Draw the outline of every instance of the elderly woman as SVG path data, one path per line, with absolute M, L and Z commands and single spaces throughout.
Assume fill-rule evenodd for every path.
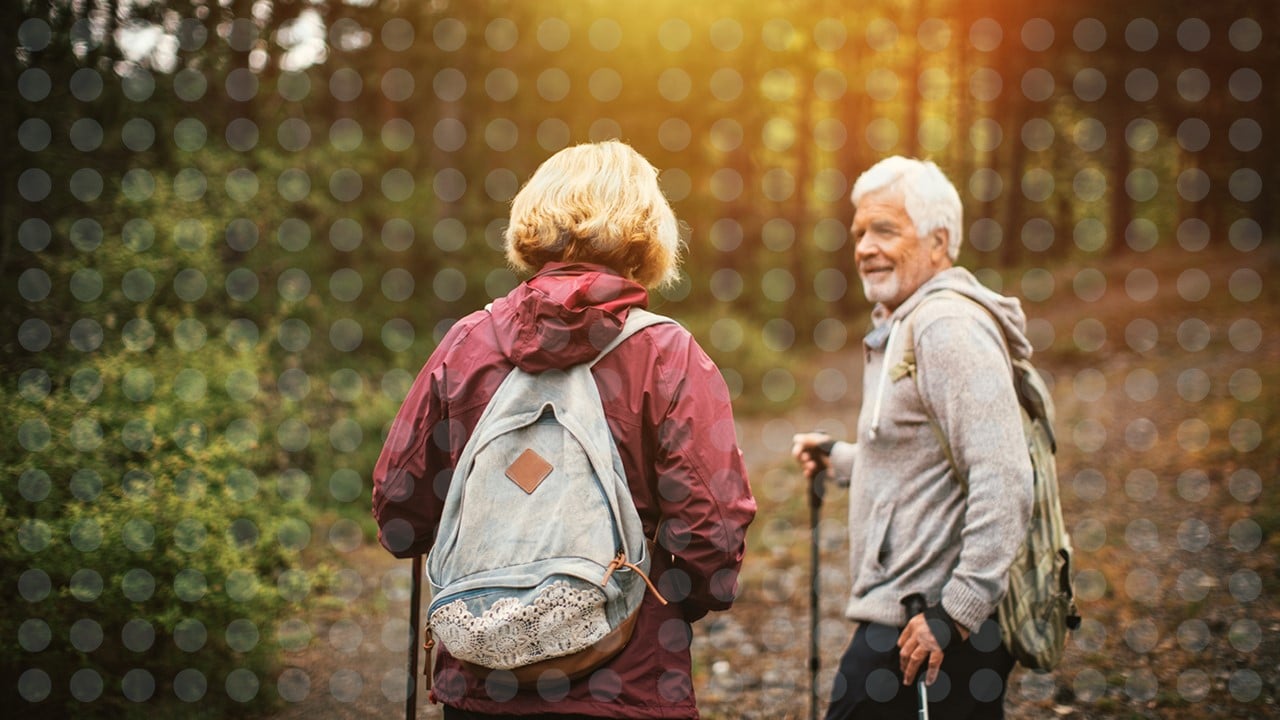
M 517 269 L 534 275 L 484 311 L 475 312 L 454 324 L 425 365 L 396 418 L 374 473 L 373 507 L 383 546 L 400 558 L 428 552 L 435 538 L 453 469 L 490 398 L 513 367 L 535 374 L 591 362 L 620 331 L 630 310 L 647 307 L 648 289 L 673 280 L 678 269 L 680 244 L 675 216 L 658 187 L 656 169 L 628 145 L 607 141 L 563 149 L 542 164 L 514 200 L 506 237 L 508 261 Z M 712 610 L 726 610 L 735 598 L 746 529 L 756 512 L 734 432 L 728 392 L 718 370 L 688 332 L 674 322 L 649 326 L 624 340 L 591 368 L 645 536 L 656 542 L 649 571 L 658 593 L 645 593 L 630 641 L 611 659 L 580 678 L 513 687 L 492 682 L 442 649 L 435 669 L 433 697 L 446 705 L 445 718 L 529 717 L 698 718 L 690 673 L 690 624 Z

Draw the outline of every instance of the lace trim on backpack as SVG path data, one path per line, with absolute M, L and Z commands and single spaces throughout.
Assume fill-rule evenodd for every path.
M 431 616 L 431 629 L 454 657 L 488 668 L 511 669 L 570 654 L 587 648 L 609 633 L 602 592 L 588 588 L 578 589 L 562 580 L 545 587 L 531 605 L 524 605 L 516 598 L 507 597 L 497 601 L 479 617 L 474 616 L 461 599 L 438 608 Z

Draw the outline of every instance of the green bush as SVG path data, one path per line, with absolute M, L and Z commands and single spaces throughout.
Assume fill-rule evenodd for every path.
M 150 196 L 124 195 L 81 218 L 64 216 L 52 222 L 56 235 L 69 237 L 72 245 L 34 258 L 54 288 L 69 288 L 73 297 L 52 296 L 19 309 L 19 316 L 46 322 L 54 342 L 29 354 L 7 347 L 11 381 L 0 388 L 1 428 L 13 441 L 0 450 L 0 467 L 10 481 L 0 491 L 0 529 L 15 540 L 0 550 L 0 569 L 18 584 L 18 598 L 3 615 L 8 636 L 20 639 L 0 649 L 0 664 L 18 683 L 30 711 L 48 717 L 90 714 L 137 716 L 156 712 L 186 716 L 221 716 L 271 704 L 277 694 L 265 691 L 280 656 L 273 625 L 283 610 L 303 597 L 295 591 L 299 525 L 305 527 L 309 509 L 276 493 L 272 477 L 278 462 L 268 438 L 280 420 L 280 404 L 261 388 L 273 386 L 255 319 L 231 318 L 220 297 L 227 273 L 219 247 L 225 219 L 199 202 L 185 208 L 170 195 L 171 179 L 160 176 Z
M 55 718 L 97 707 L 107 714 L 139 717 L 169 702 L 183 707 L 182 716 L 219 715 L 271 702 L 276 694 L 265 691 L 279 652 L 273 625 L 284 609 L 303 598 L 294 560 L 309 538 L 305 509 L 280 497 L 253 470 L 262 451 L 240 384 L 258 375 L 256 355 L 215 346 L 189 353 L 165 345 L 144 358 L 128 351 L 95 357 L 45 384 L 39 371 L 25 372 L 16 392 L 0 390 L 4 436 L 20 440 L 5 449 L 0 467 L 10 479 L 0 494 L 0 530 L 15 540 L 0 550 L 4 576 L 16 579 L 21 597 L 4 616 L 21 643 L 0 649 L 0 662 L 31 698 L 47 685 L 49 697 L 30 708 Z

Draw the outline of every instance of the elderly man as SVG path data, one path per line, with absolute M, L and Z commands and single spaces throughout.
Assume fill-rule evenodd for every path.
M 867 299 L 873 303 L 872 328 L 864 339 L 864 401 L 855 442 L 838 442 L 820 432 L 796 435 L 792 451 L 809 475 L 828 470 L 849 489 L 851 588 L 845 616 L 859 624 L 835 678 L 828 718 L 912 717 L 917 699 L 907 688 L 920 670 L 926 672 L 931 711 L 939 718 L 1001 718 L 1005 683 L 1015 661 L 1002 644 L 994 615 L 1006 588 L 1008 569 L 1025 534 L 1032 503 L 1032 477 L 1012 375 L 1011 357 L 1026 357 L 1031 351 L 1019 302 L 986 289 L 965 269 L 954 266 L 961 242 L 962 206 L 956 189 L 934 163 L 893 156 L 874 165 L 857 180 L 852 192 L 855 260 Z M 909 618 L 903 601 L 918 593 L 927 609 Z

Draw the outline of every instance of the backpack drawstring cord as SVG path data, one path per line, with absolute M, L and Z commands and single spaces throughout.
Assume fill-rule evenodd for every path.
M 434 650 L 436 643 L 431 631 L 429 621 L 425 629 L 425 640 L 423 644 L 423 649 L 425 652 L 425 662 L 423 668 L 423 673 L 429 702 L 434 705 L 440 703 L 433 689 L 433 676 Z M 416 682 L 416 678 L 410 678 L 410 682 Z
M 644 581 L 649 589 L 663 606 L 669 603 L 662 595 L 644 571 L 639 567 L 634 564 L 627 561 L 624 552 L 620 551 L 608 565 L 604 576 L 601 582 L 602 587 L 606 585 L 616 570 L 624 567 L 636 572 Z

